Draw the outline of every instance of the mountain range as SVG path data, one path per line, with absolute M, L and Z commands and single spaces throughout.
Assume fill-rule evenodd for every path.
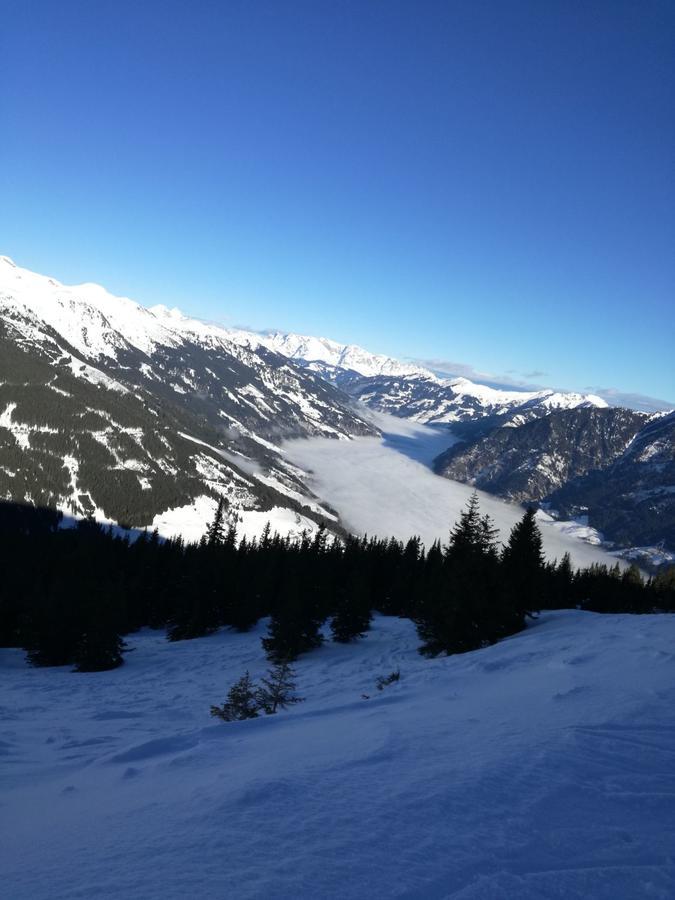
M 90 283 L 72 287 L 19 267 L 6 257 L 0 257 L 0 496 L 22 502 L 55 505 L 71 516 L 88 516 L 139 528 L 170 524 L 172 513 L 226 498 L 229 510 L 253 534 L 266 518 L 296 533 L 321 521 L 339 531 L 339 515 L 311 491 L 306 474 L 287 460 L 282 441 L 306 437 L 329 437 L 341 440 L 379 434 L 368 409 L 391 414 L 448 432 L 448 449 L 434 462 L 437 473 L 519 502 L 534 502 L 567 516 L 584 516 L 620 547 L 662 543 L 675 548 L 674 415 L 649 415 L 611 406 L 596 395 L 548 390 L 533 391 L 499 390 L 461 378 L 444 379 L 425 368 L 326 339 L 278 332 L 259 333 L 207 323 L 160 305 L 148 309 Z

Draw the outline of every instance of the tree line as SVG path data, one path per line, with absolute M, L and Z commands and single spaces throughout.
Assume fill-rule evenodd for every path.
M 601 612 L 634 613 L 675 610 L 675 567 L 647 581 L 634 566 L 626 570 L 598 565 L 574 571 L 567 555 L 557 562 L 545 562 L 534 511 L 527 509 L 501 548 L 491 519 L 481 514 L 475 494 L 444 543 L 425 549 L 417 536 L 405 541 L 367 537 L 332 538 L 324 528 L 295 540 L 272 533 L 269 524 L 257 540 L 240 539 L 223 501 L 201 542 L 189 545 L 179 539 L 161 540 L 157 533 L 144 533 L 135 540 L 87 519 L 68 529 L 62 528 L 60 512 L 0 502 L 0 646 L 22 647 L 33 666 L 73 665 L 79 671 L 107 670 L 123 663 L 124 637 L 144 627 L 164 629 L 171 642 L 204 636 L 226 626 L 244 633 L 262 618 L 270 617 L 263 648 L 271 663 L 284 664 L 321 645 L 329 625 L 330 640 L 353 642 L 368 632 L 373 612 L 410 618 L 420 637 L 420 652 L 428 656 L 463 652 L 489 645 L 524 628 L 528 617 L 543 609 L 578 608 Z

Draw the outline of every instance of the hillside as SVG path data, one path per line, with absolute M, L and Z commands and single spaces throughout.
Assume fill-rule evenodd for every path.
M 611 465 L 625 450 L 641 427 L 650 419 L 648 415 L 630 410 L 616 408 L 604 409 L 585 408 L 581 409 L 553 411 L 550 415 L 513 427 L 494 428 L 485 436 L 475 441 L 456 443 L 435 461 L 435 470 L 446 477 L 475 485 L 481 489 L 518 502 L 539 501 L 572 479 Z
M 183 900 L 184 896 L 255 898 L 460 898 L 464 900 L 589 900 L 670 899 L 675 892 L 675 809 L 672 802 L 674 616 L 629 617 L 567 611 L 544 614 L 524 633 L 485 650 L 449 658 L 421 659 L 410 621 L 378 617 L 370 634 L 356 646 L 327 645 L 297 662 L 298 689 L 306 701 L 273 717 L 231 724 L 214 723 L 207 712 L 246 667 L 256 679 L 265 669 L 258 630 L 245 636 L 222 632 L 208 638 L 169 645 L 161 632 L 132 635 L 126 665 L 112 672 L 78 676 L 65 669 L 29 669 L 18 650 L 0 650 L 0 673 L 5 686 L 2 801 L 7 828 L 0 849 L 4 891 L 15 900 L 81 897 Z M 378 693 L 374 679 L 400 667 L 401 681 Z
M 594 525 L 619 544 L 639 543 L 643 545 L 664 544 L 671 549 L 675 549 L 675 413 L 653 417 L 638 433 L 622 454 L 608 466 L 591 472 L 570 482 L 551 495 L 550 502 L 564 515 L 577 515 L 582 508 Z

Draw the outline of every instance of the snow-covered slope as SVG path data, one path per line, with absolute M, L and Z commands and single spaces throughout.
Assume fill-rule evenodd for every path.
M 208 900 L 317 900 L 446 900 L 671 900 L 675 893 L 675 812 L 672 762 L 675 755 L 673 660 L 675 616 L 617 616 L 570 611 L 543 614 L 526 632 L 482 651 L 427 661 L 416 653 L 418 641 L 409 620 L 376 617 L 372 631 L 356 646 L 329 644 L 297 661 L 298 690 L 306 701 L 274 716 L 226 725 L 209 718 L 209 708 L 247 668 L 256 680 L 266 668 L 260 645 L 261 627 L 249 634 L 219 633 L 209 638 L 170 644 L 156 631 L 133 635 L 124 667 L 110 672 L 78 676 L 65 669 L 29 669 L 18 650 L 0 650 L 4 728 L 1 747 L 3 836 L 0 845 L 3 895 L 14 900 L 69 898 L 171 900 L 198 897 Z M 378 693 L 375 678 L 400 668 L 400 681 Z

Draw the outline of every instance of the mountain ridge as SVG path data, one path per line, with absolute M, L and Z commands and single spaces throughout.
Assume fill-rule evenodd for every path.
M 68 286 L 21 268 L 4 256 L 0 261 L 0 493 L 9 499 L 54 504 L 66 512 L 147 527 L 170 508 L 192 507 L 204 496 L 212 508 L 220 495 L 227 499 L 233 515 L 285 508 L 298 517 L 298 531 L 325 520 L 337 525 L 337 515 L 321 504 L 302 480 L 302 474 L 284 458 L 280 445 L 284 439 L 306 436 L 343 438 L 377 432 L 340 389 L 265 347 L 232 340 L 225 329 L 185 317 L 159 315 L 126 298 L 117 298 L 98 285 Z

